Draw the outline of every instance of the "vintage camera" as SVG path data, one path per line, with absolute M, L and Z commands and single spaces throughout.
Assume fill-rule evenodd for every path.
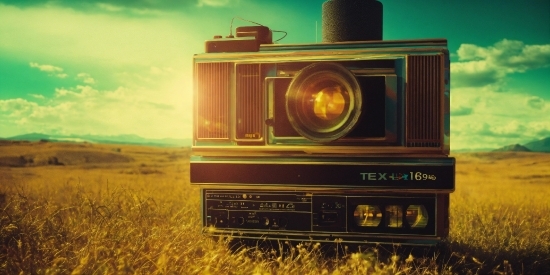
M 359 41 L 333 41 L 311 44 L 271 44 L 271 29 L 264 26 L 237 27 L 237 37 L 221 38 L 206 41 L 206 53 L 194 55 L 194 139 L 190 168 L 190 182 L 201 186 L 202 218 L 205 233 L 236 238 L 327 242 L 433 244 L 447 236 L 449 227 L 449 195 L 454 189 L 455 160 L 449 156 L 449 57 L 446 39 L 407 40 L 395 41 L 372 40 L 372 30 Z M 325 10 L 358 9 L 347 1 L 326 1 L 323 7 L 325 21 Z M 367 5 L 367 15 L 378 1 L 352 1 Z M 333 26 L 324 33 L 342 35 Z M 373 17 L 381 23 L 381 15 Z M 356 16 L 363 21 L 364 14 Z

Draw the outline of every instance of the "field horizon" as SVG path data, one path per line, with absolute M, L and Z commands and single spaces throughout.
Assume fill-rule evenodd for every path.
M 230 248 L 231 240 L 211 238 L 201 235 L 199 189 L 188 182 L 189 147 L 174 148 L 76 143 L 0 141 L 0 274 L 26 273 L 55 274 L 139 273 L 158 274 L 352 274 L 360 273 L 379 274 L 550 274 L 550 153 L 515 152 L 453 153 L 456 160 L 456 191 L 451 194 L 451 227 L 449 237 L 439 246 L 420 256 L 398 249 L 384 255 L 376 245 L 359 250 L 342 249 L 342 253 L 329 256 L 315 243 L 287 244 L 287 249 L 272 248 L 266 251 L 256 247 Z

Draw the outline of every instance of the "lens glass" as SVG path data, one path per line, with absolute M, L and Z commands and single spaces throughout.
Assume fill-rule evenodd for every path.
M 363 227 L 377 227 L 380 223 L 382 219 L 382 213 L 379 207 L 375 205 L 358 205 L 354 211 L 354 218 L 356 225 Z
M 327 120 L 329 121 L 339 117 L 344 111 L 346 105 L 346 101 L 343 95 L 342 86 L 336 85 L 338 86 L 324 88 L 315 95 L 314 96 L 314 112 L 317 117 L 323 120 Z
M 425 228 L 427 225 L 429 219 L 428 214 L 426 208 L 422 205 L 411 205 L 407 208 L 406 213 L 406 218 L 411 228 Z
M 397 205 L 388 205 L 385 210 L 386 212 L 386 226 L 392 228 L 398 228 L 402 227 L 402 220 L 403 214 L 402 207 Z
M 359 119 L 361 113 L 362 99 L 360 88 L 354 75 L 344 67 L 335 63 L 315 63 L 301 70 L 292 81 L 286 94 L 286 108 L 289 121 L 295 130 L 301 135 L 313 141 L 329 142 L 344 136 L 351 131 Z
M 339 128 L 345 123 L 349 116 L 350 111 L 350 101 L 352 101 L 346 87 L 334 79 L 327 79 L 321 75 L 317 75 L 312 77 L 308 86 L 302 90 L 300 109 L 300 117 L 309 127 L 319 133 L 327 133 Z

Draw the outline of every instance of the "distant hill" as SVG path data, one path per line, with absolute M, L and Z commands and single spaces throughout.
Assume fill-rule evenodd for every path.
M 25 134 L 12 137 L 4 138 L 1 139 L 8 140 L 17 140 L 34 141 L 47 140 L 51 137 L 49 135 L 37 133 L 28 133 L 30 134 Z
M 83 142 L 107 144 L 129 144 L 153 146 L 172 147 L 182 147 L 191 146 L 191 139 L 173 139 L 169 138 L 161 139 L 150 139 L 141 137 L 137 135 L 116 135 L 112 136 L 90 135 L 51 135 L 39 133 L 31 133 L 0 139 L 9 140 L 40 141 L 49 141 L 54 142 L 58 141 L 67 142 Z
M 515 145 L 510 145 L 506 146 L 493 150 L 495 152 L 512 152 L 510 151 L 517 152 L 529 152 L 533 151 L 531 150 L 526 147 L 519 144 L 513 144 Z
M 510 145 L 502 147 L 491 151 L 497 152 L 510 151 L 537 152 L 550 153 L 550 137 L 548 137 L 543 139 L 530 142 L 523 145 L 517 144 Z
M 490 152 L 494 150 L 496 149 L 494 148 L 473 148 L 475 149 L 467 148 L 457 149 L 453 149 L 451 145 L 451 152 L 454 153 L 468 153 L 485 152 Z
M 550 137 L 549 137 L 536 141 L 530 142 L 525 144 L 524 146 L 532 151 L 537 152 L 545 152 L 550 153 Z

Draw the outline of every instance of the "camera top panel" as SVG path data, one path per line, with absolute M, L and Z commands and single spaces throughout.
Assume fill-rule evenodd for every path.
M 256 52 L 263 53 L 293 51 L 316 50 L 350 50 L 359 49 L 386 50 L 390 48 L 396 50 L 414 48 L 420 49 L 425 48 L 434 48 L 447 47 L 447 39 L 430 39 L 408 40 L 369 41 L 358 41 L 346 42 L 324 43 L 300 44 L 263 44 L 257 40 L 254 36 L 242 36 L 244 37 L 226 38 L 219 37 L 205 42 L 205 52 L 208 56 L 209 54 L 220 55 L 229 54 L 230 56 L 239 53 L 252 53 Z M 203 54 L 195 54 L 196 58 Z

